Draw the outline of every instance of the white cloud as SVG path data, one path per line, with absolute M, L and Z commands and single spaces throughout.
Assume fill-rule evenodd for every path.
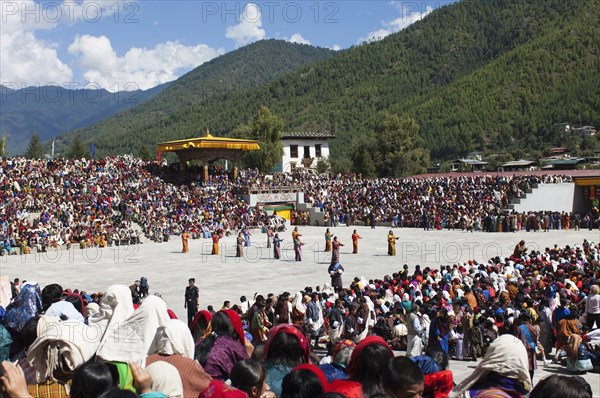
M 30 0 L 20 0 L 18 1 L 0 1 L 0 13 L 3 33 L 18 31 L 31 31 L 54 28 L 59 25 L 72 24 L 81 21 L 89 23 L 95 23 L 104 18 L 112 16 L 117 12 L 120 19 L 134 19 L 139 7 L 135 1 L 125 0 L 104 1 L 96 0 L 70 0 L 45 2 Z
M 105 1 L 91 0 L 70 0 L 46 2 L 40 2 L 32 0 L 6 1 L 0 0 L 0 66 L 2 83 L 12 87 L 16 86 L 46 85 L 50 83 L 61 85 L 71 82 L 73 78 L 73 72 L 70 66 L 60 60 L 57 52 L 58 44 L 50 40 L 39 39 L 36 35 L 36 31 L 54 29 L 62 25 L 74 24 L 80 21 L 91 23 L 112 15 L 117 11 L 124 13 L 126 6 L 132 16 L 131 9 L 137 7 L 137 3 L 129 2 L 125 5 L 126 0 Z
M 411 10 L 404 6 L 393 2 L 392 4 L 398 8 L 401 14 L 398 18 L 390 21 L 382 21 L 383 28 L 368 33 L 366 37 L 361 37 L 358 41 L 358 43 L 378 41 L 391 34 L 399 31 L 424 18 L 433 11 L 433 7 L 428 6 L 421 12 L 417 10 Z
M 330 48 L 335 51 L 340 51 L 342 49 L 340 45 L 335 44 Z
M 0 57 L 1 83 L 13 88 L 54 83 L 62 84 L 71 80 L 73 75 L 72 70 L 58 58 L 56 43 L 39 39 L 35 34 L 35 30 L 50 29 L 56 26 L 62 11 L 61 3 L 55 6 L 56 11 L 53 15 L 50 8 L 44 9 L 41 3 L 37 3 L 32 0 L 23 0 L 18 2 L 6 1 L 0 1 Z
M 74 67 L 78 76 L 82 75 L 89 83 L 112 91 L 138 88 L 145 89 L 176 79 L 183 72 L 224 53 L 224 49 L 214 49 L 202 44 L 186 46 L 178 42 L 167 42 L 158 44 L 153 48 L 132 48 L 122 56 L 118 56 L 107 36 L 76 36 L 68 50 L 75 60 L 69 65 L 60 59 L 57 50 L 59 46 L 56 42 L 39 39 L 36 35 L 37 31 L 57 29 L 62 26 L 80 23 L 92 24 L 106 17 L 116 20 L 132 22 L 136 21 L 139 5 L 135 0 L 118 0 L 110 1 L 88 0 L 61 0 L 54 2 L 40 2 L 32 0 L 0 1 L 0 57 L 1 83 L 13 88 L 35 85 L 57 84 L 66 86 L 74 79 Z M 253 16 L 248 12 L 248 19 Z
M 310 45 L 311 43 L 307 39 L 303 38 L 301 34 L 299 33 L 294 33 L 289 40 L 289 42 L 293 43 L 304 44 Z
M 0 33 L 0 68 L 2 72 L 1 83 L 12 88 L 39 85 L 45 85 L 52 83 L 61 85 L 72 80 L 73 74 L 71 68 L 59 59 L 56 49 L 56 44 L 36 38 L 33 32 L 29 31 L 16 31 Z
M 206 45 L 186 46 L 176 41 L 170 41 L 157 44 L 153 49 L 139 48 L 132 48 L 120 58 L 115 52 L 109 39 L 105 36 L 78 35 L 67 50 L 76 57 L 76 63 L 83 71 L 83 76 L 90 82 L 111 91 L 117 91 L 127 89 L 148 89 L 160 84 L 175 80 L 183 69 L 193 68 L 224 53 L 224 49 L 214 49 Z
M 1 29 L 2 33 L 10 33 L 26 31 L 31 31 L 39 29 L 49 29 L 58 24 L 50 14 L 50 9 L 45 11 L 41 4 L 30 0 L 24 0 L 19 2 L 5 1 L 0 1 L 0 13 Z M 58 14 L 62 14 L 61 7 L 58 7 Z
M 266 31 L 262 27 L 262 18 L 261 11 L 258 5 L 254 3 L 248 3 L 243 10 L 238 24 L 227 27 L 225 36 L 230 39 L 235 40 L 236 47 L 240 47 L 265 38 L 266 36 Z

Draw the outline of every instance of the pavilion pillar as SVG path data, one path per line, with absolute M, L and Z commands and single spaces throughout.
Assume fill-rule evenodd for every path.
M 179 168 L 180 174 L 183 174 L 185 170 L 185 162 L 181 159 L 179 159 Z
M 209 173 L 209 169 L 208 164 L 206 161 L 203 166 L 203 176 L 205 184 L 207 181 L 208 183 Z
M 233 160 L 233 179 L 236 180 L 238 176 L 238 171 L 237 164 L 236 160 Z

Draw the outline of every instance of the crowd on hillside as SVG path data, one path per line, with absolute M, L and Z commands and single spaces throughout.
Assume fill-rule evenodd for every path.
M 265 212 L 247 206 L 236 192 L 236 187 L 222 174 L 202 184 L 193 178 L 201 173 L 188 173 L 182 176 L 172 167 L 157 167 L 128 156 L 87 160 L 51 160 L 3 159 L 0 166 L 0 210 L 2 253 L 16 254 L 27 253 L 33 248 L 43 252 L 50 247 L 78 245 L 83 248 L 140 243 L 142 234 L 158 243 L 187 229 L 194 238 L 202 236 L 203 231 L 220 229 L 224 231 L 235 230 L 244 225 L 255 227 L 265 222 Z
M 393 227 L 421 227 L 427 229 L 452 229 L 502 231 L 594 228 L 600 225 L 600 215 L 597 209 L 587 214 L 548 212 L 517 213 L 506 209 L 511 199 L 520 197 L 534 184 L 562 181 L 569 177 L 493 177 L 489 176 L 391 179 L 363 179 L 358 176 L 340 176 L 320 175 L 299 171 L 292 174 L 263 175 L 254 170 L 241 170 L 236 179 L 222 170 L 212 169 L 209 181 L 202 181 L 202 169 L 191 166 L 182 174 L 177 166 L 147 162 L 128 156 L 110 158 L 70 160 L 30 160 L 22 158 L 2 159 L 0 163 L 0 253 L 5 254 L 29 253 L 33 247 L 39 252 L 58 246 L 100 247 L 141 243 L 142 235 L 156 242 L 163 242 L 186 231 L 192 238 L 209 237 L 212 233 L 231 234 L 244 228 L 265 227 L 274 221 L 261 207 L 247 205 L 242 195 L 252 187 L 298 186 L 304 191 L 305 200 L 325 212 L 328 224 L 391 223 Z M 294 214 L 294 224 L 311 224 L 308 212 Z
M 379 222 L 388 222 L 394 227 L 418 227 L 426 229 L 456 229 L 495 232 L 508 232 L 524 230 L 534 230 L 594 228 L 600 222 L 598 210 L 586 214 L 545 211 L 518 212 L 507 209 L 512 200 L 522 198 L 530 188 L 541 183 L 567 182 L 571 177 L 553 176 L 500 176 L 496 177 L 481 175 L 473 176 L 366 180 L 351 176 L 332 178 L 304 177 L 305 199 L 327 213 L 327 220 L 332 226 L 337 223 L 355 225 L 358 220 L 370 225 Z
M 131 286 L 115 285 L 93 295 L 52 283 L 42 289 L 36 282 L 2 281 L 0 293 L 1 342 L 0 357 L 18 364 L 2 363 L 5 376 L 0 379 L 8 397 L 140 397 L 258 397 L 304 398 L 327 397 L 367 398 L 432 397 L 592 397 L 591 388 L 581 377 L 551 376 L 534 386 L 532 382 L 539 358 L 547 367 L 551 362 L 563 364 L 569 372 L 580 374 L 600 367 L 600 244 L 587 241 L 571 246 L 546 248 L 542 251 L 527 251 L 525 241 L 518 242 L 511 256 L 442 266 L 438 269 L 405 266 L 397 272 L 372 281 L 358 276 L 347 286 L 306 288 L 293 294 L 277 292 L 257 295 L 250 301 L 243 297 L 234 306 L 227 300 L 219 310 L 194 308 L 188 323 L 178 320 L 159 296 L 153 294 L 145 278 Z M 448 358 L 479 361 L 471 375 L 455 385 Z M 319 358 L 316 354 L 323 343 L 327 345 L 328 355 Z M 185 297 L 196 289 L 191 279 Z M 406 356 L 395 356 L 394 351 L 406 350 Z

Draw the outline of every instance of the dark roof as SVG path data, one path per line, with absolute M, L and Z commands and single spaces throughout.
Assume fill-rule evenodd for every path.
M 563 159 L 556 159 L 548 161 L 547 164 L 556 166 L 559 165 L 575 165 L 581 162 L 585 161 L 585 158 L 567 158 Z
M 336 137 L 330 133 L 324 132 L 312 132 L 306 131 L 308 132 L 286 132 L 282 133 L 282 139 L 296 139 L 300 138 L 311 139 L 332 139 Z
M 464 164 L 471 165 L 486 165 L 490 163 L 488 162 L 487 162 L 475 159 L 457 159 L 456 162 L 460 162 Z
M 536 163 L 536 161 L 535 161 L 520 159 L 521 160 L 511 161 L 507 162 L 501 165 L 503 167 L 513 167 L 528 166 L 532 165 Z
M 548 170 L 525 171 L 497 172 L 488 171 L 484 172 L 457 172 L 435 173 L 420 174 L 411 176 L 411 178 L 424 178 L 447 177 L 473 177 L 488 176 L 495 177 L 502 176 L 506 177 L 515 176 L 538 176 L 540 177 L 549 175 L 552 176 L 561 176 L 582 177 L 590 177 L 597 178 L 598 174 L 598 170 L 593 169 L 581 170 L 565 170 L 552 169 Z

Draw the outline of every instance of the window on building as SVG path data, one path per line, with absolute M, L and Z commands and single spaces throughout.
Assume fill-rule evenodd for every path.
M 318 157 L 322 157 L 321 146 L 321 144 L 316 144 L 315 147 L 315 156 Z
M 293 158 L 298 158 L 298 145 L 290 145 L 290 157 Z
M 302 157 L 306 158 L 310 158 L 310 146 L 304 146 L 304 156 Z

